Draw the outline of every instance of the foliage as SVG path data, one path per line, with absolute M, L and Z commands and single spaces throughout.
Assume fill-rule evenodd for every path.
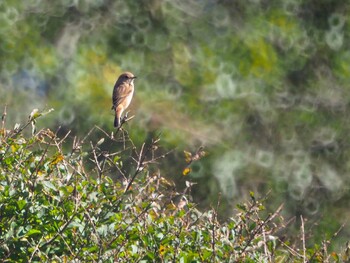
M 164 179 L 160 170 L 152 174 L 151 167 L 166 156 L 159 145 L 159 137 L 139 147 L 134 145 L 126 130 L 121 129 L 112 137 L 96 126 L 83 140 L 75 139 L 70 151 L 64 152 L 63 147 L 69 134 L 61 138 L 49 129 L 42 129 L 30 136 L 25 136 L 23 130 L 31 124 L 35 129 L 35 121 L 43 114 L 34 110 L 27 124 L 8 131 L 5 127 L 6 113 L 3 117 L 0 141 L 0 257 L 3 262 L 136 262 L 306 262 L 323 262 L 330 259 L 340 262 L 336 253 L 328 254 L 328 244 L 306 248 L 304 243 L 300 250 L 287 239 L 281 239 L 278 234 L 283 228 L 284 221 L 280 214 L 282 206 L 274 213 L 262 214 L 265 209 L 262 200 L 257 200 L 254 193 L 250 193 L 250 202 L 237 206 L 238 212 L 226 222 L 219 222 L 216 207 L 204 213 L 197 210 L 195 204 L 187 201 L 190 196 L 186 192 L 177 194 L 172 183 Z M 103 151 L 100 147 L 107 142 L 117 147 L 118 151 Z M 105 135 L 98 141 L 88 141 L 92 132 Z M 132 162 L 133 171 L 126 173 L 122 160 Z M 114 173 L 120 174 L 114 182 L 109 176 Z M 196 156 L 191 156 L 191 162 L 196 162 Z

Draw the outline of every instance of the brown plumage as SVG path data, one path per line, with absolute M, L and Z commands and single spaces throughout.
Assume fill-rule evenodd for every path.
M 124 72 L 124 73 L 120 75 L 114 86 L 112 98 L 112 102 L 113 104 L 112 109 L 115 110 L 115 114 L 114 127 L 119 127 L 121 123 L 121 116 L 122 114 L 126 109 L 129 105 L 132 99 L 134 91 L 134 80 L 136 77 L 130 72 Z

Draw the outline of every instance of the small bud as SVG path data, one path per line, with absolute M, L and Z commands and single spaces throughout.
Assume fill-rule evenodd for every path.
M 97 146 L 101 145 L 104 141 L 106 139 L 102 138 L 97 142 L 96 146 Z
M 29 116 L 29 120 L 32 121 L 39 117 L 41 114 L 38 109 L 33 109 L 33 110 Z

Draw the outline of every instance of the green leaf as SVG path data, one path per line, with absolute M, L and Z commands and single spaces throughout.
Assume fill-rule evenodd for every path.
M 249 225 L 249 230 L 251 231 L 256 228 L 256 224 L 254 221 L 253 223 Z
M 245 205 L 243 204 L 237 204 L 236 207 L 241 210 L 245 212 L 247 212 L 247 209 Z
M 101 234 L 99 235 L 105 236 L 108 232 L 108 227 L 107 225 L 103 225 L 98 228 L 97 229 L 97 233 Z
M 155 236 L 160 240 L 162 240 L 164 238 L 164 234 L 163 233 L 159 233 Z
M 100 193 L 96 192 L 93 192 L 89 194 L 89 197 L 90 201 L 94 202 L 98 202 L 98 194 Z
M 121 159 L 121 157 L 117 155 L 113 158 L 113 162 L 116 163 Z
M 45 189 L 48 190 L 52 190 L 56 191 L 58 189 L 49 181 L 42 181 L 42 183 Z
M 74 221 L 70 223 L 69 226 L 70 228 L 74 228 L 74 227 L 78 228 L 78 230 L 82 233 L 84 229 L 84 225 L 83 224 L 79 222 Z
M 93 246 L 91 247 L 87 250 L 91 253 L 98 252 L 99 248 L 98 246 Z
M 17 203 L 18 209 L 21 210 L 23 209 L 27 202 L 24 200 L 18 200 Z
M 138 253 L 138 246 L 134 245 L 131 245 L 132 251 L 133 255 L 134 254 Z
M 37 229 L 30 229 L 26 234 L 26 236 L 30 236 L 36 234 L 41 234 L 41 231 Z

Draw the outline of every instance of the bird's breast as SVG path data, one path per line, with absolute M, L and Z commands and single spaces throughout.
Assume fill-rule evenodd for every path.
M 131 102 L 133 96 L 134 90 L 133 88 L 132 91 L 125 99 L 125 108 L 129 106 Z

